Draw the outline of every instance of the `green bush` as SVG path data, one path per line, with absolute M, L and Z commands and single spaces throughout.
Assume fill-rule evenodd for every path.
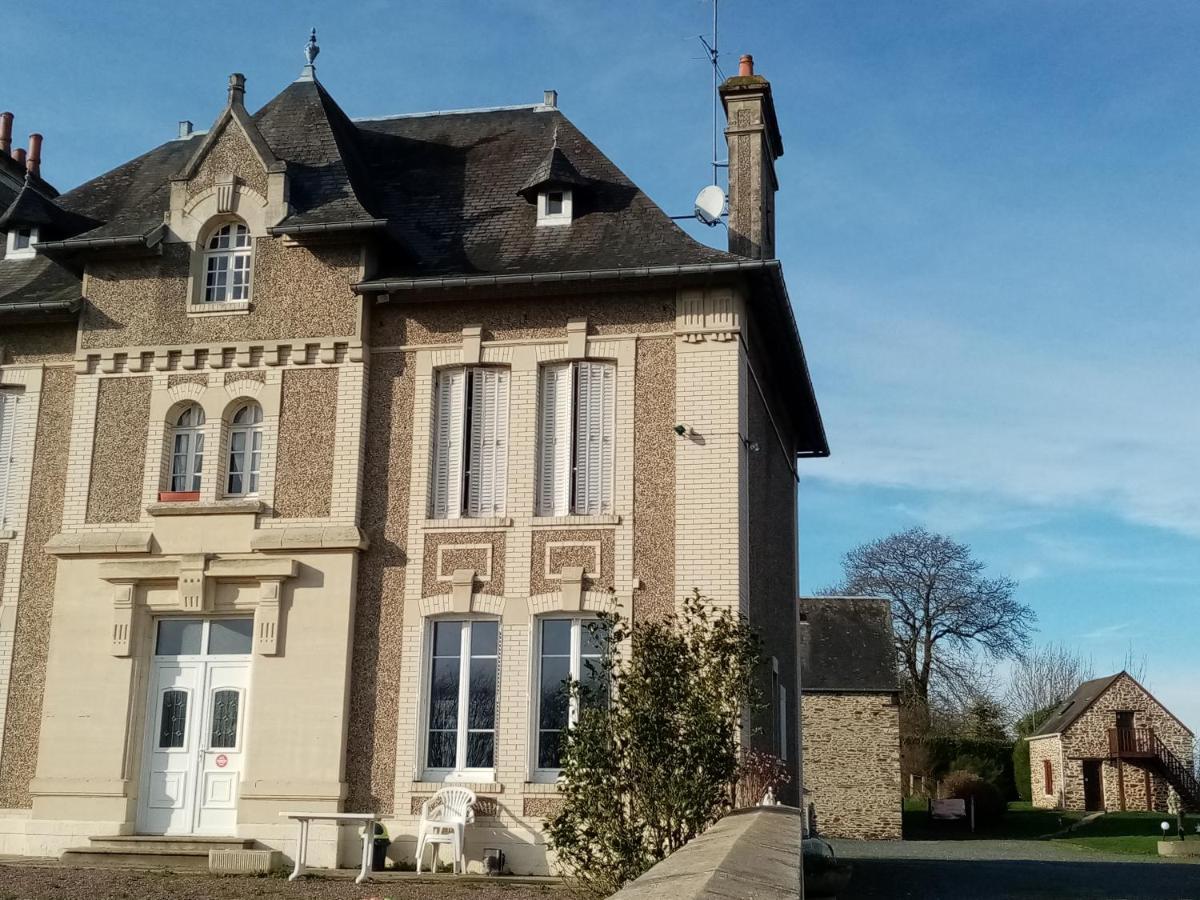
M 976 824 L 986 824 L 999 821 L 1003 817 L 1006 807 L 1005 798 L 996 786 L 973 772 L 959 770 L 949 773 L 942 782 L 942 791 L 945 798 L 963 799 L 972 801 L 974 806 Z

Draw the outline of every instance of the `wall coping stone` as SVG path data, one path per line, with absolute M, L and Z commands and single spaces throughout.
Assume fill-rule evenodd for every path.
M 801 897 L 801 848 L 803 815 L 799 809 L 777 806 L 752 808 L 732 813 L 612 896 L 611 900 L 704 900 L 735 897 L 752 897 L 756 900 L 794 900 Z

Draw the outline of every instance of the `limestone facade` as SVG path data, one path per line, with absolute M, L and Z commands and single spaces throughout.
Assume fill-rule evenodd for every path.
M 899 712 L 894 693 L 804 693 L 802 700 L 804 786 L 809 793 L 805 799 L 815 807 L 818 834 L 840 838 L 898 840 L 902 837 Z

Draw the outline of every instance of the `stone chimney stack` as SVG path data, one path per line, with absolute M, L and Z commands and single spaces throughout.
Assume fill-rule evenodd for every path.
M 228 105 L 233 106 L 244 106 L 245 86 L 245 76 L 240 73 L 234 73 L 229 76 L 228 95 Z
M 728 248 L 730 252 L 753 259 L 767 259 L 775 257 L 775 195 L 778 188 L 774 161 L 784 154 L 769 82 L 754 72 L 753 57 L 744 54 L 740 61 L 738 75 L 728 78 L 718 90 L 727 115 L 728 172 L 729 188 Z

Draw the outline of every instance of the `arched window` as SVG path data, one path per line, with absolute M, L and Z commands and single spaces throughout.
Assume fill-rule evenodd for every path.
M 247 403 L 239 408 L 233 417 L 230 431 L 227 485 L 227 494 L 233 496 L 244 496 L 256 494 L 258 490 L 259 473 L 262 441 L 262 409 L 257 403 Z
M 201 407 L 192 403 L 179 414 L 174 426 L 170 488 L 171 492 L 199 492 L 203 462 L 204 439 L 203 428 L 205 421 L 205 415 Z
M 250 300 L 252 243 L 248 228 L 240 222 L 230 222 L 217 229 L 207 240 L 204 260 L 205 272 L 204 303 Z

